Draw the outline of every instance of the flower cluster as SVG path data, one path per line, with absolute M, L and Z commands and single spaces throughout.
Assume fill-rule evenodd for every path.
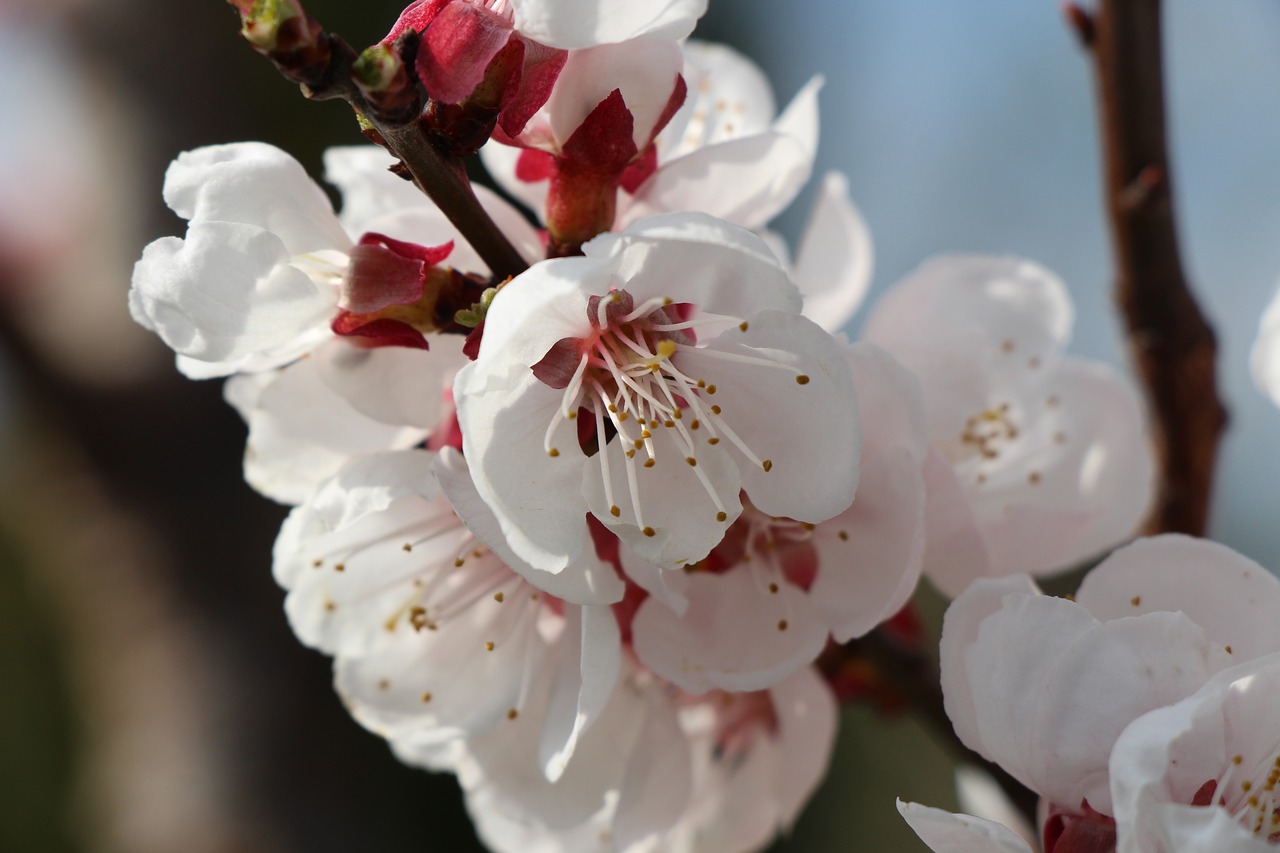
M 1051 799 L 1063 824 L 1108 812 L 1105 741 L 1046 717 L 1050 731 L 1024 731 L 1008 719 L 1017 661 L 990 666 L 981 655 L 1058 645 L 1049 615 L 1023 614 L 988 629 L 1013 591 L 1046 606 L 1015 573 L 1049 574 L 1088 560 L 1131 536 L 1150 502 L 1152 469 L 1137 398 L 1109 368 L 1065 355 L 1073 314 L 1063 283 L 1036 263 L 1010 258 L 951 256 L 928 261 L 870 309 L 861 341 L 839 334 L 864 300 L 871 274 L 871 239 L 840 175 L 828 175 L 795 254 L 766 227 L 810 179 L 817 143 L 817 79 L 778 114 L 762 73 L 729 48 L 685 40 L 706 4 L 515 0 L 417 0 L 355 66 L 361 91 L 391 98 L 407 81 L 430 96 L 407 125 L 459 158 L 477 148 L 498 185 L 533 211 L 533 222 L 499 195 L 477 187 L 472 201 L 527 268 L 509 277 L 431 189 L 394 135 L 369 123 L 376 146 L 330 149 L 325 170 L 344 198 L 340 214 L 289 154 L 255 142 L 184 152 L 166 174 L 165 200 L 188 224 L 185 236 L 154 241 L 137 264 L 129 301 L 135 318 L 176 350 L 178 368 L 192 378 L 227 377 L 226 396 L 249 424 L 244 476 L 261 493 L 293 507 L 275 545 L 274 566 L 297 637 L 334 658 L 336 688 L 353 716 L 410 764 L 457 773 L 481 837 L 496 850 L 736 851 L 758 849 L 793 822 L 825 771 L 836 729 L 836 696 L 814 663 L 828 648 L 863 636 L 905 608 L 922 574 L 958 600 L 944 646 L 949 704 L 967 742 L 1000 762 L 1050 736 L 1087 738 L 1094 751 L 1071 749 L 1072 772 L 1019 763 L 1009 769 Z M 1236 624 L 1192 665 L 1175 656 L 1207 643 L 1208 628 L 1160 616 L 1157 597 L 1143 589 L 1152 654 L 1182 669 L 1153 696 L 1137 696 L 1098 727 L 1193 694 L 1205 682 L 1227 697 L 1238 685 L 1209 680 L 1222 654 L 1262 656 L 1268 641 Z M 294 1 L 242 6 L 250 41 L 281 65 L 318 62 L 335 49 Z M 1079 635 L 1115 633 L 1085 593 L 1059 622 Z M 1114 801 L 1152 816 L 1157 792 L 1134 779 Z M 1208 711 L 1192 708 L 1181 717 L 1190 733 Z M 1111 693 L 1102 680 L 1058 687 Z M 1120 739 L 1129 749 L 1152 751 L 1150 738 Z M 1136 666 L 1135 650 L 1107 665 Z

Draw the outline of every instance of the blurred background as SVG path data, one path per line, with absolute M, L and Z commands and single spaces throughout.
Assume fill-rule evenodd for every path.
M 253 494 L 239 479 L 244 430 L 214 384 L 180 379 L 167 349 L 129 321 L 124 301 L 132 264 L 147 241 L 183 230 L 159 199 L 164 168 L 178 151 L 206 144 L 258 138 L 290 150 L 318 177 L 324 147 L 361 141 L 347 107 L 306 102 L 238 38 L 236 13 L 215 0 L 169 3 L 0 0 L 0 296 L 0 850 L 4 853 L 478 851 L 453 780 L 406 769 L 348 718 L 330 688 L 328 661 L 293 640 L 270 571 L 270 546 L 284 510 Z M 877 241 L 876 293 L 936 252 L 972 251 L 1023 254 L 1062 274 L 1077 301 L 1076 352 L 1120 363 L 1124 354 L 1111 304 L 1090 69 L 1049 0 L 809 0 L 803 3 L 714 0 L 698 36 L 735 45 L 765 67 L 782 104 L 815 72 L 826 76 L 819 170 L 842 169 Z M 1272 0 L 1168 0 L 1166 7 L 1174 188 L 1189 274 L 1221 336 L 1220 376 L 1234 417 L 1219 471 L 1212 535 L 1272 568 L 1280 567 L 1280 415 L 1251 387 L 1246 360 L 1260 314 L 1280 275 L 1280 7 Z M 830 777 L 780 851 L 923 850 L 895 815 L 893 796 L 954 807 L 950 763 L 925 730 L 909 719 L 886 723 L 864 708 L 850 708 Z M 400 9 L 394 0 L 307 0 L 312 14 L 359 46 L 381 38 Z M 810 192 L 778 224 L 793 239 L 806 221 Z

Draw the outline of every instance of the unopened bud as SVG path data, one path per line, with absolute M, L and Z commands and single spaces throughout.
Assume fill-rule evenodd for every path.
M 402 45 L 391 46 L 378 44 L 364 50 L 352 65 L 352 77 L 376 117 L 384 121 L 399 123 L 416 119 L 421 109 L 421 101 L 418 91 L 401 56 Z
M 276 49 L 281 26 L 286 22 L 294 18 L 302 17 L 304 13 L 297 0 L 255 0 L 251 3 L 246 0 L 230 0 L 240 10 L 242 17 L 242 34 L 258 51 L 269 52 Z

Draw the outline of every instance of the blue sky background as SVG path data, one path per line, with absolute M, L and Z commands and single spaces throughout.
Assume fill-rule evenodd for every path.
M 814 72 L 826 76 L 819 169 L 843 170 L 877 240 L 874 296 L 932 253 L 960 251 L 1011 253 L 1037 260 L 1064 277 L 1077 304 L 1074 352 L 1122 364 L 1124 355 L 1110 296 L 1110 252 L 1103 214 L 1091 68 L 1050 0 L 823 0 L 786 4 L 756 0 L 722 0 L 713 6 L 698 35 L 736 44 L 766 69 L 783 104 Z M 1222 339 L 1220 375 L 1234 417 L 1220 468 L 1211 534 L 1274 569 L 1280 565 L 1280 414 L 1252 387 L 1246 363 L 1259 316 L 1280 278 L 1280 8 L 1273 0 L 1173 0 L 1165 4 L 1174 189 L 1188 273 Z M 792 236 L 805 222 L 808 193 L 781 222 Z

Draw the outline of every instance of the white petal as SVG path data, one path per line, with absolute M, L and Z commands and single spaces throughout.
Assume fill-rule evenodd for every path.
M 854 316 L 865 297 L 871 281 L 874 262 L 873 244 L 869 230 L 861 215 L 849 199 L 847 180 L 843 174 L 831 172 L 824 177 L 819 194 L 800 242 L 792 274 L 804 297 L 804 314 L 829 331 L 839 330 Z
M 1280 650 L 1280 580 L 1251 560 L 1220 544 L 1176 534 L 1168 534 L 1138 541 L 1113 553 L 1084 578 L 1075 600 L 1102 621 L 1159 611 L 1180 611 L 1201 627 L 1212 644 L 1231 647 L 1231 659 L 1237 662 Z
M 208 365 L 202 376 L 225 375 L 240 370 L 262 370 L 289 362 L 331 334 L 326 326 L 336 307 L 337 289 L 317 283 L 298 269 L 288 265 L 289 253 L 278 237 L 255 226 L 223 222 L 193 222 L 185 239 L 165 238 L 149 244 L 135 267 L 128 301 L 135 321 L 155 332 L 178 353 Z
M 924 549 L 924 484 L 919 460 L 900 447 L 865 458 L 861 466 L 859 491 L 849 509 L 815 529 L 812 540 L 818 555 L 818 572 L 809 593 L 820 608 L 838 643 L 863 635 L 904 607 L 915 589 L 920 576 Z
M 165 177 L 164 196 L 167 204 L 181 217 L 194 221 L 218 221 L 256 226 L 277 236 L 292 256 L 323 250 L 346 250 L 351 243 L 334 215 L 327 197 L 294 158 L 277 148 L 263 143 L 247 142 L 205 147 L 182 153 L 170 166 Z
M 544 107 L 555 140 L 560 146 L 567 142 L 591 112 L 617 89 L 633 119 L 633 139 L 639 151 L 649 143 L 659 118 L 667 108 L 683 63 L 679 44 L 675 41 L 658 37 L 641 37 L 624 42 L 577 50 L 569 54 Z
M 617 683 L 621 669 L 621 639 L 617 621 L 611 608 L 604 606 L 565 608 L 566 624 L 557 649 L 560 659 L 556 668 L 548 712 L 548 721 L 540 739 L 539 760 L 548 781 L 554 783 L 562 776 L 581 737 L 602 713 Z
M 970 815 L 957 814 L 930 807 L 897 800 L 899 812 L 920 838 L 936 853 L 1033 853 L 1033 849 L 1014 831 L 999 823 Z
M 424 429 L 386 424 L 363 415 L 324 383 L 318 359 L 304 359 L 272 374 L 234 377 L 227 381 L 227 400 L 236 406 L 249 428 L 244 464 L 246 481 L 259 492 L 282 503 L 300 503 L 320 481 L 336 473 L 345 462 L 357 456 L 413 446 L 425 437 Z M 334 341 L 330 347 L 346 347 L 345 343 Z
M 610 441 L 603 452 L 608 454 L 612 502 L 606 493 L 599 454 L 586 461 L 582 469 L 581 491 L 592 513 L 643 559 L 666 570 L 697 563 L 722 539 L 726 530 L 741 513 L 739 471 L 723 447 L 698 445 L 692 452 L 677 438 L 675 429 L 657 429 L 650 440 L 654 448 L 654 466 L 645 469 L 640 460 L 647 458 L 644 450 L 625 446 L 619 436 Z M 625 453 L 629 449 L 637 451 L 632 463 L 640 512 L 632 501 Z M 708 492 L 698 477 L 699 470 L 713 490 Z M 697 471 L 687 462 L 695 458 Z M 644 528 L 652 529 L 654 536 L 643 533 Z M 615 505 L 619 515 L 611 513 Z
M 1004 790 L 988 772 L 975 766 L 960 764 L 955 771 L 957 799 L 962 810 L 977 817 L 995 822 L 1013 830 L 1034 849 L 1037 842 L 1037 831 L 1009 797 Z
M 467 366 L 458 375 L 454 390 L 465 450 L 475 488 L 494 517 L 513 554 L 536 570 L 559 574 L 581 554 L 586 534 L 586 502 L 582 496 L 583 469 L 588 462 L 577 446 L 576 428 L 560 411 L 562 393 L 543 384 L 529 371 L 511 384 L 488 389 L 483 387 L 487 377 L 479 371 L 480 360 Z M 553 459 L 543 445 L 547 427 L 555 418 L 562 422 L 552 439 L 560 445 Z
M 851 371 L 858 400 L 862 427 L 864 456 L 894 448 L 901 448 L 922 464 L 928 451 L 929 431 L 925 406 L 918 379 L 889 353 L 876 345 L 864 341 L 842 346 Z
M 766 513 L 816 523 L 834 516 L 850 506 L 857 484 L 861 439 L 856 398 L 848 364 L 833 338 L 813 323 L 797 315 L 770 310 L 750 317 L 745 330 L 736 328 L 696 349 L 681 350 L 672 360 L 689 376 L 717 387 L 716 395 L 703 397 L 706 404 L 716 403 L 723 410 L 719 416 L 759 460 L 752 462 L 730 442 L 742 471 L 743 487 L 755 505 Z M 740 357 L 768 359 L 786 367 L 761 366 L 732 360 Z
M 689 603 L 684 591 L 687 585 L 687 576 L 682 572 L 659 568 L 640 557 L 625 545 L 620 545 L 619 556 L 621 565 L 628 578 L 647 593 L 653 599 L 660 602 L 679 616 L 683 615 Z
M 632 622 L 634 651 L 645 665 L 686 692 L 697 696 L 715 687 L 735 691 L 759 690 L 772 686 L 813 661 L 825 646 L 828 631 L 822 616 L 804 593 L 785 581 L 776 584 L 777 593 L 756 578 L 748 567 L 742 565 L 723 574 L 697 573 L 688 577 L 685 592 L 690 605 L 681 617 L 657 600 L 645 600 Z
M 809 178 L 813 164 L 803 145 L 792 137 L 775 131 L 762 133 L 701 148 L 664 165 L 639 188 L 621 223 L 626 224 L 658 213 L 697 210 L 748 228 L 761 227 L 788 206 Z
M 507 584 L 497 590 L 505 594 L 501 603 L 488 596 L 450 616 L 438 618 L 430 629 L 417 630 L 405 616 L 388 629 L 384 612 L 395 612 L 385 606 L 370 626 L 373 642 L 354 656 L 340 655 L 335 662 L 335 685 L 353 716 L 363 725 L 387 738 L 409 730 L 437 729 L 470 737 L 506 723 L 510 708 L 519 708 L 521 695 L 547 653 L 533 622 L 537 605 L 527 600 L 527 587 L 512 573 Z M 410 579 L 404 580 L 397 591 L 401 601 L 413 601 Z M 473 563 L 466 571 L 483 571 L 487 568 Z M 384 601 L 395 601 L 389 593 Z
M 453 448 L 445 447 L 438 456 L 434 469 L 446 497 L 469 529 L 510 567 L 533 585 L 565 601 L 576 604 L 609 604 L 621 600 L 625 591 L 625 586 L 611 565 L 600 560 L 588 539 L 579 558 L 557 574 L 536 569 L 517 556 L 507 543 L 494 513 L 483 501 L 476 489 L 464 457 Z
M 696 22 L 706 12 L 707 0 L 668 0 L 659 4 L 631 2 L 627 0 L 532 0 L 512 0 L 515 17 L 515 28 L 526 37 L 549 46 L 566 49 L 577 49 L 626 40 L 645 35 L 674 39 L 683 38 L 691 32 Z
M 456 372 L 468 362 L 462 352 L 463 338 L 457 335 L 436 335 L 431 338 L 429 350 L 401 347 L 383 347 L 365 348 L 339 341 L 320 348 L 311 356 L 324 383 L 357 410 L 368 417 L 385 424 L 416 426 L 425 429 L 436 428 L 446 411 L 446 398 L 450 396 Z
M 337 187 L 343 196 L 339 218 L 348 233 L 353 239 L 373 229 L 368 226 L 374 219 L 401 210 L 429 206 L 430 202 L 422 191 L 412 182 L 393 174 L 389 169 L 398 161 L 389 152 L 375 144 L 333 147 L 325 150 L 323 157 L 325 180 Z

